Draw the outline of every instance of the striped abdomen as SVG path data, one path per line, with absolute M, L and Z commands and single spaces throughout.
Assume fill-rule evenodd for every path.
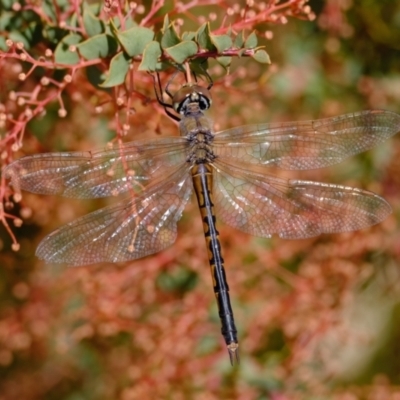
M 192 173 L 193 183 L 197 198 L 202 218 L 211 271 L 215 295 L 217 300 L 220 318 L 222 326 L 221 331 L 227 346 L 232 365 L 235 360 L 239 361 L 238 349 L 237 330 L 235 325 L 233 313 L 230 302 L 229 291 L 229 287 L 227 283 L 224 266 L 224 261 L 221 252 L 221 247 L 219 239 L 219 233 L 216 228 L 216 221 L 212 196 L 213 178 L 211 164 L 199 163 L 192 166 Z

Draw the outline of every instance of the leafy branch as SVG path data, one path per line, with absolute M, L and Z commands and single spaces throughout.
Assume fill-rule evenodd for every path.
M 220 0 L 201 1 L 195 0 L 185 3 L 178 3 L 168 9 L 167 1 L 153 0 L 149 6 L 131 2 L 109 0 L 92 4 L 77 0 L 70 1 L 60 0 L 38 2 L 34 0 L 21 1 L 1 0 L 0 4 L 4 11 L 0 17 L 0 68 L 3 78 L 0 100 L 0 159 L 3 167 L 12 161 L 15 153 L 21 149 L 29 122 L 44 116 L 49 107 L 58 104 L 58 118 L 66 118 L 68 113 L 64 102 L 67 94 L 79 91 L 82 98 L 94 97 L 98 102 L 92 105 L 94 114 L 105 113 L 105 105 L 111 105 L 110 118 L 113 118 L 117 139 L 120 143 L 128 130 L 133 98 L 148 102 L 146 87 L 152 87 L 151 78 L 142 72 L 166 71 L 171 68 L 178 68 L 187 63 L 193 70 L 208 69 L 208 59 L 214 59 L 228 72 L 234 57 L 249 57 L 260 63 L 270 63 L 269 57 L 259 39 L 272 38 L 271 32 L 264 29 L 266 23 L 285 24 L 289 17 L 308 19 L 315 18 L 306 0 L 295 0 L 262 2 L 248 1 L 242 7 L 238 3 L 230 7 Z M 8 224 L 7 219 L 13 220 L 14 225 L 21 225 L 22 219 L 8 212 L 14 205 L 22 200 L 21 194 L 13 192 L 2 175 L 0 185 L 0 220 L 12 239 L 14 251 L 18 249 L 18 244 Z M 192 10 L 200 6 L 209 8 L 208 16 L 197 17 Z M 140 81 L 143 89 L 134 84 L 137 74 L 141 75 Z M 187 31 L 186 26 L 194 29 Z

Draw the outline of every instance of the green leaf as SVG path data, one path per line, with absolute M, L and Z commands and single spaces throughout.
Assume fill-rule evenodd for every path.
M 187 31 L 182 34 L 182 39 L 183 41 L 187 41 L 194 40 L 196 36 L 196 32 L 191 31 Z
M 111 89 L 107 88 L 104 88 L 100 86 L 104 81 L 104 72 L 100 70 L 98 66 L 96 65 L 90 65 L 85 69 L 88 80 L 92 85 L 98 89 L 105 91 L 110 92 Z
M 217 49 L 216 48 L 211 39 L 210 34 L 210 27 L 209 22 L 205 23 L 197 30 L 196 35 L 196 41 L 200 46 L 201 48 L 206 49 L 211 51 L 215 51 Z
M 42 41 L 42 34 L 41 30 L 42 30 L 41 26 L 36 22 L 31 22 L 25 26 L 25 24 L 19 28 L 15 29 L 16 28 L 12 29 L 8 36 L 9 38 L 15 42 L 22 42 L 25 49 L 30 49 L 36 44 Z
M 23 43 L 24 47 L 24 48 L 28 49 L 31 47 L 29 42 L 27 39 L 21 32 L 17 31 L 11 31 L 8 36 L 8 38 L 12 40 L 15 43 L 19 42 Z
M 206 75 L 206 71 L 208 70 L 209 66 L 208 59 L 204 58 L 206 59 L 195 59 L 191 61 L 190 62 L 190 70 L 194 72 L 199 75 Z
M 257 45 L 258 41 L 257 37 L 255 33 L 255 31 L 253 31 L 247 38 L 245 42 L 244 47 L 248 49 L 255 48 Z
M 130 29 L 134 27 L 138 27 L 138 25 L 136 21 L 132 18 L 127 18 L 129 19 L 125 20 L 125 28 L 126 30 Z
M 76 13 L 72 13 L 69 19 L 67 19 L 66 24 L 69 27 L 78 28 L 80 26 L 79 23 L 78 18 L 78 14 Z
M 116 17 L 111 18 L 105 28 L 105 33 L 110 34 L 112 34 L 117 40 L 118 38 L 118 34 L 120 33 L 119 28 L 120 30 L 120 22 L 119 17 L 115 16 Z M 128 30 L 134 27 L 138 27 L 138 25 L 132 18 L 128 18 L 125 22 L 125 30 Z
M 55 0 L 57 1 L 51 0 L 46 0 L 49 1 L 53 4 L 54 7 L 54 3 L 60 9 L 64 11 L 68 6 L 69 8 L 71 4 L 70 0 Z
M 234 41 L 234 47 L 238 48 L 242 48 L 244 43 L 244 32 L 243 30 L 239 32 Z
M 46 27 L 43 31 L 43 37 L 47 40 L 55 45 L 57 45 L 63 38 L 69 34 L 69 32 L 65 30 L 58 27 Z
M 195 42 L 191 41 L 184 41 L 172 47 L 165 49 L 165 51 L 176 63 L 181 64 L 186 61 L 186 59 L 196 54 L 197 54 L 198 48 Z
M 163 49 L 171 47 L 177 45 L 181 41 L 177 33 L 173 24 L 170 24 L 164 31 L 163 29 L 163 34 L 161 40 L 161 45 Z
M 162 51 L 159 42 L 155 41 L 152 41 L 145 47 L 142 60 L 138 68 L 139 71 L 150 71 L 152 72 L 160 69 L 161 66 L 158 60 L 162 53 Z
M 13 7 L 14 0 L 1 0 L 0 4 L 2 4 L 3 9 L 6 10 L 12 10 L 12 5 Z
M 157 71 L 165 71 L 172 68 L 176 69 L 177 67 L 176 63 L 175 63 L 171 60 L 172 61 L 164 60 L 157 63 L 156 70 Z
M 270 58 L 268 54 L 265 50 L 258 50 L 253 56 L 253 57 L 257 62 L 265 64 L 270 64 L 271 62 Z
M 110 30 L 111 34 L 112 34 L 116 37 L 114 38 L 118 38 L 118 33 L 119 33 L 117 25 L 113 18 L 109 20 L 109 24 L 108 24 L 106 32 L 108 31 L 108 29 Z
M 85 7 L 87 7 L 90 12 L 95 16 L 98 17 L 102 8 L 102 2 L 99 2 L 91 4 L 87 4 L 87 2 L 85 2 Z M 70 4 L 70 1 L 67 1 L 68 4 Z
M 15 18 L 15 17 L 14 13 L 2 11 L 4 12 L 0 13 L 0 31 L 4 31 L 9 30 L 9 28 L 11 25 L 13 18 Z
M 8 51 L 8 46 L 6 44 L 6 39 L 2 36 L 0 36 L 0 50 L 4 51 Z
M 47 16 L 46 20 L 49 21 L 49 25 L 54 25 L 52 24 L 56 23 L 57 18 L 56 9 L 54 8 L 54 4 L 52 4 L 48 1 L 43 1 L 41 5 L 41 10 L 44 15 Z
M 71 6 L 69 1 L 42 0 L 40 3 L 40 10 L 49 18 L 43 18 L 43 20 L 46 20 L 49 25 L 56 25 L 58 21 L 58 16 L 63 13 Z M 66 25 L 71 26 L 70 23 Z
M 223 51 L 228 49 L 232 47 L 232 39 L 227 35 L 210 35 L 211 40 L 217 49 L 218 53 L 222 53 Z
M 154 32 L 148 28 L 142 27 L 134 27 L 125 31 L 117 33 L 117 38 L 127 54 L 132 57 L 142 54 L 147 44 L 148 44 L 152 41 L 154 36 Z
M 107 72 L 107 76 L 104 82 L 99 86 L 103 87 L 111 87 L 119 85 L 124 83 L 127 72 L 128 73 L 130 65 L 130 57 L 121 51 L 121 52 L 114 56 L 111 61 L 109 71 Z
M 162 32 L 165 32 L 168 28 L 170 25 L 169 15 L 167 13 L 164 18 L 162 30 Z
M 98 58 L 103 58 L 113 54 L 118 50 L 118 44 L 114 37 L 109 35 L 104 34 L 100 34 L 92 37 L 77 45 L 79 52 L 85 59 L 90 60 Z
M 98 35 L 105 32 L 105 26 L 104 22 L 97 17 L 91 12 L 90 8 L 86 6 L 84 9 L 83 16 L 83 22 L 85 30 L 88 35 L 89 36 L 93 36 Z
M 224 57 L 217 57 L 216 60 L 224 69 L 228 71 L 231 64 L 232 58 L 233 57 L 222 56 Z
M 82 37 L 77 34 L 69 34 L 62 39 L 57 46 L 54 53 L 54 56 L 56 63 L 72 65 L 79 63 L 80 59 L 78 53 L 75 51 L 70 51 L 70 46 L 77 45 L 81 41 Z

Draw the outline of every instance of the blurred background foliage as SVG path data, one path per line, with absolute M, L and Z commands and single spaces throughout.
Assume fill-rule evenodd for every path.
M 162 399 L 336 399 L 398 399 L 400 395 L 400 275 L 400 139 L 396 136 L 390 142 L 335 167 L 324 170 L 290 174 L 297 177 L 344 184 L 371 190 L 385 197 L 394 209 L 393 215 L 380 225 L 362 231 L 295 241 L 258 238 L 221 226 L 221 239 L 239 332 L 241 363 L 239 367 L 231 368 L 219 332 L 219 322 L 213 296 L 201 223 L 196 204 L 192 202 L 184 213 L 175 245 L 163 252 L 125 265 L 106 265 L 69 269 L 45 265 L 34 259 L 35 248 L 44 235 L 77 217 L 100 207 L 106 200 L 80 201 L 24 193 L 23 202 L 15 206 L 13 213 L 27 216 L 22 227 L 15 230 L 21 247 L 19 252 L 11 252 L 9 235 L 1 229 L 0 278 L 0 400 L 96 400 L 157 398 Z M 239 125 L 261 122 L 312 119 L 372 108 L 400 111 L 400 3 L 392 0 L 315 0 L 308 3 L 317 16 L 313 22 L 289 18 L 286 24 L 257 24 L 257 32 L 271 31 L 273 37 L 263 42 L 273 64 L 266 66 L 245 58 L 234 59 L 228 77 L 219 65 L 210 62 L 215 85 L 212 91 L 214 107 L 209 111 L 217 130 Z M 102 146 L 112 137 L 115 127 L 107 112 L 94 115 L 92 103 L 97 95 L 77 83 L 63 94 L 68 116 L 61 120 L 51 106 L 42 120 L 37 119 L 28 126 L 21 155 L 47 151 L 87 149 Z M 137 73 L 137 84 L 149 97 L 134 100 L 135 112 L 130 121 L 131 128 L 124 140 L 177 134 L 177 126 L 161 113 L 154 113 L 154 95 L 149 79 Z M 192 9 L 194 17 L 217 16 L 211 27 L 217 26 L 226 12 L 219 4 Z M 15 82 L 11 69 L 6 77 Z

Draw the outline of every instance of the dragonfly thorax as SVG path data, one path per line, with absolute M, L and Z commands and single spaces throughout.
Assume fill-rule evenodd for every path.
M 198 85 L 188 85 L 183 87 L 173 96 L 173 106 L 176 112 L 186 116 L 195 113 L 202 112 L 210 108 L 211 104 L 211 96 L 209 91 L 205 88 Z

